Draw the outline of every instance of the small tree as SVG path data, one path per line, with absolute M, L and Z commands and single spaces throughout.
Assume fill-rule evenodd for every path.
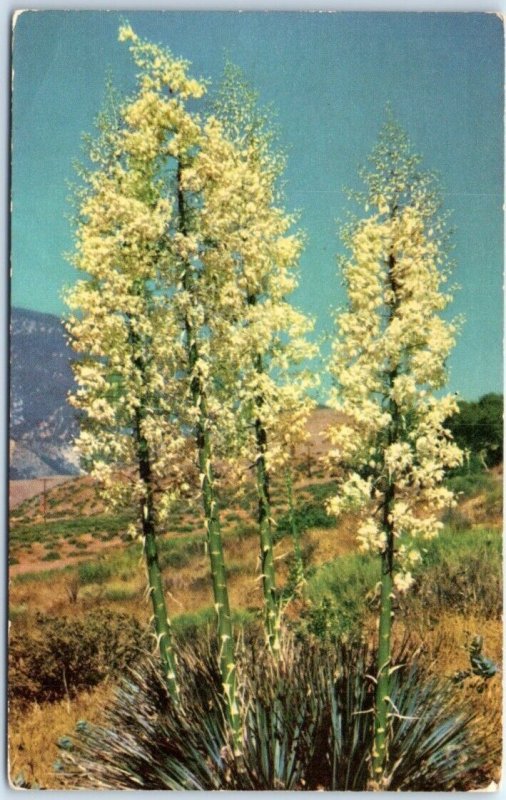
M 449 420 L 449 427 L 452 432 L 457 443 L 469 453 L 470 468 L 487 468 L 495 466 L 503 462 L 503 396 L 498 394 L 490 393 L 483 396 L 477 401 L 459 401 L 459 415 Z
M 439 533 L 439 511 L 453 502 L 451 492 L 442 486 L 445 470 L 461 463 L 461 454 L 444 422 L 458 409 L 454 396 L 436 396 L 446 379 L 446 360 L 455 342 L 456 324 L 440 317 L 452 295 L 443 289 L 449 273 L 445 228 L 433 175 L 419 172 L 420 158 L 412 153 L 406 133 L 389 117 L 370 159 L 371 169 L 362 171 L 367 190 L 360 198 L 367 216 L 346 226 L 342 237 L 351 254 L 341 260 L 349 307 L 337 315 L 337 336 L 333 349 L 330 368 L 335 384 L 330 404 L 347 416 L 347 423 L 330 428 L 330 461 L 340 470 L 339 493 L 328 505 L 333 514 L 348 509 L 361 510 L 362 519 L 357 532 L 360 549 L 377 554 L 381 563 L 381 586 L 374 745 L 372 757 L 373 782 L 382 785 L 385 781 L 389 717 L 396 712 L 390 698 L 391 630 L 395 592 L 405 592 L 413 582 L 411 568 L 421 559 L 421 543 Z

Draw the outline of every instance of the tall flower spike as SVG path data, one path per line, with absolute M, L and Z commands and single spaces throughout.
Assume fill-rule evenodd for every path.
M 74 365 L 78 388 L 71 402 L 84 414 L 78 444 L 84 462 L 101 485 L 109 507 L 136 508 L 137 525 L 142 533 L 157 640 L 170 692 L 177 699 L 176 671 L 155 538 L 160 527 L 167 521 L 183 480 L 187 444 L 177 413 L 183 406 L 184 389 L 179 379 L 183 353 L 179 341 L 179 322 L 168 288 L 173 281 L 172 266 L 167 255 L 166 235 L 176 206 L 163 179 L 163 166 L 174 152 L 184 152 L 198 141 L 199 125 L 185 110 L 185 98 L 200 96 L 205 88 L 187 76 L 187 62 L 175 59 L 168 51 L 141 40 L 127 23 L 120 28 L 119 40 L 127 42 L 139 71 L 137 92 L 119 107 L 114 101 L 100 118 L 100 135 L 89 151 L 93 169 L 80 171 L 84 184 L 78 195 L 79 209 L 73 265 L 86 276 L 66 295 L 71 312 L 67 325 L 73 347 L 83 358 Z
M 240 70 L 229 63 L 215 109 L 219 122 L 210 119 L 208 134 L 211 138 L 219 130 L 232 147 L 226 169 L 230 188 L 227 201 L 219 190 L 213 198 L 217 205 L 231 204 L 223 223 L 225 245 L 219 256 L 230 261 L 231 275 L 225 294 L 231 313 L 225 314 L 221 340 L 223 346 L 222 377 L 235 423 L 230 445 L 238 463 L 254 463 L 257 486 L 261 573 L 264 597 L 267 640 L 271 650 L 277 651 L 280 613 L 273 558 L 269 483 L 274 471 L 282 469 L 291 458 L 294 444 L 305 437 L 307 416 L 313 404 L 306 395 L 311 382 L 309 373 L 300 366 L 315 353 L 306 336 L 313 324 L 289 303 L 285 297 L 297 287 L 297 264 L 302 245 L 302 235 L 291 230 L 295 219 L 283 210 L 279 182 L 285 158 L 272 147 L 275 137 L 268 113 L 259 110 L 257 94 L 246 85 Z
M 342 238 L 350 253 L 340 261 L 348 297 L 348 307 L 335 317 L 337 330 L 329 368 L 335 384 L 331 404 L 345 415 L 346 423 L 329 428 L 329 460 L 340 476 L 338 495 L 328 503 L 335 514 L 351 508 L 363 516 L 357 532 L 360 549 L 378 554 L 381 564 L 381 598 L 373 766 L 373 777 L 380 785 L 387 759 L 387 723 L 392 599 L 395 593 L 407 591 L 413 582 L 412 567 L 420 559 L 420 544 L 439 533 L 441 510 L 453 503 L 452 494 L 442 484 L 446 469 L 460 465 L 462 456 L 444 422 L 458 410 L 454 397 L 434 394 L 445 384 L 447 359 L 455 342 L 458 325 L 441 317 L 452 296 L 444 287 L 450 270 L 446 248 L 445 217 L 439 213 L 440 201 L 433 176 L 419 171 L 420 157 L 412 153 L 407 136 L 390 116 L 371 155 L 371 170 L 361 172 L 367 188 L 361 198 L 367 215 L 346 227 Z

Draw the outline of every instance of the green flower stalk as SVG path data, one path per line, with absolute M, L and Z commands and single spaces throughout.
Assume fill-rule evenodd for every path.
M 233 262 L 235 290 L 238 305 L 236 318 L 223 333 L 230 354 L 235 354 L 236 371 L 229 371 L 228 393 L 234 400 L 238 428 L 235 440 L 235 455 L 238 463 L 250 463 L 254 467 L 257 493 L 261 575 L 264 602 L 266 639 L 271 653 L 279 652 L 280 600 L 276 584 L 270 491 L 271 476 L 283 469 L 290 456 L 291 443 L 304 437 L 306 420 L 313 403 L 307 396 L 307 389 L 312 383 L 309 372 L 301 367 L 303 361 L 312 357 L 314 350 L 305 337 L 313 325 L 306 317 L 291 306 L 286 298 L 297 286 L 296 271 L 303 239 L 298 232 L 290 233 L 295 220 L 281 206 L 282 197 L 278 185 L 284 166 L 284 157 L 273 149 L 274 133 L 267 113 L 258 110 L 257 94 L 247 86 L 239 69 L 229 64 L 215 108 L 223 127 L 223 134 L 235 147 L 237 168 L 244 174 L 234 195 L 235 212 L 241 225 L 236 240 L 231 240 L 230 252 Z
M 288 464 L 285 473 L 285 482 L 287 495 L 289 519 L 294 551 L 294 562 L 290 577 L 290 583 L 295 593 L 298 593 L 306 583 L 304 572 L 304 566 L 302 553 L 300 532 L 296 517 L 296 510 L 293 495 L 293 473 L 290 464 Z M 292 459 L 294 454 L 292 452 Z
M 223 690 L 226 698 L 230 724 L 233 732 L 235 745 L 240 750 L 240 732 L 241 722 L 237 701 L 237 673 L 235 659 L 235 648 L 219 515 L 213 470 L 213 456 L 211 444 L 211 424 L 204 381 L 199 371 L 201 360 L 198 341 L 199 333 L 192 320 L 192 307 L 198 300 L 195 283 L 199 279 L 193 277 L 190 262 L 183 260 L 182 289 L 189 296 L 184 319 L 188 374 L 190 381 L 191 402 L 196 412 L 195 435 L 211 572 L 217 622 L 217 629 L 220 646 L 219 658 Z M 189 235 L 187 210 L 182 182 L 182 164 L 178 162 L 177 185 L 178 230 L 184 238 Z
M 389 117 L 371 157 L 372 170 L 361 172 L 368 190 L 357 197 L 367 215 L 347 225 L 342 236 L 350 254 L 341 261 L 348 298 L 348 308 L 337 315 L 337 333 L 330 364 L 334 387 L 329 404 L 344 415 L 347 422 L 329 428 L 329 462 L 338 472 L 339 494 L 329 502 L 329 511 L 337 515 L 348 509 L 360 513 L 357 534 L 360 550 L 377 554 L 380 566 L 380 610 L 374 736 L 372 755 L 372 786 L 384 786 L 392 715 L 396 712 L 391 700 L 391 638 L 394 598 L 413 584 L 412 567 L 420 561 L 423 541 L 438 535 L 441 511 L 454 503 L 452 493 L 442 485 L 445 470 L 461 464 L 462 455 L 445 423 L 458 410 L 454 396 L 436 396 L 446 381 L 446 361 L 454 344 L 458 325 L 440 316 L 453 297 L 443 287 L 448 278 L 447 235 L 433 176 L 419 171 L 420 158 L 412 153 L 406 133 Z

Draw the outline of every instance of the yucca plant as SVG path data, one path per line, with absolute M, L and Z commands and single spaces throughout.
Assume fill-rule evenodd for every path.
M 413 585 L 412 569 L 422 558 L 423 542 L 435 537 L 441 528 L 440 513 L 454 502 L 452 492 L 442 484 L 446 470 L 462 464 L 462 455 L 445 423 L 458 409 L 454 395 L 438 396 L 445 384 L 447 360 L 455 342 L 459 325 L 440 316 L 453 299 L 446 287 L 451 267 L 448 257 L 446 218 L 440 213 L 441 199 L 433 174 L 420 172 L 420 157 L 413 153 L 407 136 L 390 114 L 369 160 L 371 169 L 360 171 L 366 190 L 357 197 L 366 215 L 345 226 L 342 239 L 350 254 L 340 260 L 349 306 L 336 316 L 337 332 L 329 368 L 334 384 L 329 404 L 348 418 L 329 428 L 329 462 L 338 469 L 338 492 L 329 502 L 329 511 L 335 514 L 353 510 L 362 516 L 356 529 L 360 550 L 378 555 L 378 576 L 381 588 L 378 627 L 378 660 L 376 668 L 375 736 L 373 750 L 374 773 L 379 787 L 385 783 L 389 758 L 388 721 L 390 712 L 392 628 L 395 598 Z
M 214 649 L 212 653 L 200 650 L 198 659 L 188 650 L 179 653 L 181 668 L 186 678 L 182 687 L 178 705 L 174 702 L 161 678 L 157 665 L 150 659 L 129 674 L 118 689 L 114 703 L 108 710 L 104 727 L 81 726 L 76 732 L 74 747 L 62 754 L 66 773 L 76 779 L 76 784 L 83 787 L 125 789 L 220 789 L 224 781 L 227 747 L 229 743 L 226 704 L 221 688 L 221 675 L 217 655 Z
M 157 667 L 151 660 L 126 678 L 106 714 L 104 727 L 82 727 L 73 740 L 73 747 L 63 753 L 64 770 L 80 786 L 117 789 L 230 790 L 363 790 L 370 787 L 375 685 L 371 673 L 377 655 L 366 643 L 343 643 L 332 647 L 308 640 L 298 641 L 284 634 L 277 659 L 258 641 L 240 648 L 237 657 L 242 729 L 241 753 L 237 751 L 223 696 L 217 650 L 202 642 L 192 649 L 180 648 L 181 700 L 175 705 Z M 409 656 L 406 646 L 395 658 L 397 668 L 391 677 L 390 756 L 385 773 L 389 790 L 429 790 L 468 789 L 484 781 L 500 753 L 500 744 L 478 712 L 467 707 L 452 684 L 426 675 L 418 665 L 400 666 Z

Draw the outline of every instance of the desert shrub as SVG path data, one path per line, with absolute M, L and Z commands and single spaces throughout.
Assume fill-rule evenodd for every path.
M 343 556 L 309 573 L 308 588 L 309 606 L 304 613 L 303 620 L 309 631 L 319 637 L 335 639 L 360 627 L 364 617 L 371 609 L 376 599 L 375 587 L 378 581 L 378 568 L 373 557 L 356 553 Z
M 336 493 L 336 484 L 333 482 L 324 483 L 314 484 L 310 486 L 306 487 L 306 491 L 311 494 L 314 499 L 318 501 L 323 502 Z
M 338 613 L 336 605 L 327 594 L 318 602 L 309 604 L 302 612 L 300 631 L 308 633 L 321 641 L 332 641 L 346 634 L 351 629 L 351 622 Z
M 226 511 L 224 514 L 224 519 L 225 519 L 227 523 L 241 523 L 243 522 L 243 518 L 241 515 L 234 511 Z
M 465 530 L 469 530 L 472 526 L 472 522 L 468 515 L 467 515 L 458 507 L 454 507 L 446 510 L 442 516 L 442 522 L 449 528 L 457 532 L 461 532 Z
M 495 483 L 493 476 L 483 471 L 481 466 L 466 465 L 456 470 L 447 478 L 447 483 L 449 487 L 457 496 L 472 497 L 484 492 L 488 492 Z
M 491 516 L 501 515 L 503 508 L 503 490 L 502 483 L 494 482 L 496 483 L 489 487 L 485 495 L 485 509 L 486 515 Z
M 294 510 L 294 518 L 296 527 L 300 533 L 312 528 L 332 528 L 337 526 L 336 516 L 328 515 L 323 502 L 306 501 L 299 505 Z M 274 539 L 277 541 L 286 535 L 290 534 L 292 530 L 291 514 L 287 512 L 279 517 L 276 523 L 276 527 L 274 533 Z
M 162 571 L 169 567 L 175 569 L 183 568 L 190 560 L 190 555 L 180 550 L 175 549 L 173 550 L 169 550 L 160 554 L 159 559 L 160 567 Z
M 181 523 L 178 525 L 173 527 L 173 530 L 180 533 L 189 533 L 193 531 L 195 526 L 191 524 L 187 523 Z
M 79 550 L 84 550 L 88 548 L 88 542 L 80 540 L 79 540 L 75 542 L 75 548 Z
M 15 628 L 9 637 L 9 674 L 8 691 L 10 699 L 18 701 L 53 701 L 96 685 L 107 677 L 117 674 L 133 662 L 150 641 L 137 621 L 126 615 L 102 611 L 89 613 L 83 620 L 37 614 L 32 631 L 18 633 Z
M 101 584 L 111 577 L 113 571 L 111 564 L 104 561 L 86 561 L 78 565 L 78 575 L 82 585 L 97 583 L 95 584 Z
M 109 586 L 106 590 L 104 595 L 106 600 L 113 602 L 123 602 L 128 601 L 141 594 L 138 588 L 132 588 L 117 586 Z
M 373 737 L 371 712 L 375 689 L 369 676 L 374 665 L 374 652 L 364 643 L 326 647 L 307 641 L 298 644 L 291 639 L 284 641 L 279 659 L 275 662 L 261 644 L 241 648 L 238 657 L 242 703 L 242 754 L 235 756 L 227 726 L 216 653 L 208 644 L 180 651 L 181 707 L 175 707 L 156 664 L 146 663 L 124 680 L 100 727 L 81 726 L 62 751 L 64 772 L 83 788 L 174 790 L 362 790 L 370 787 L 369 760 Z M 427 677 L 415 664 L 393 673 L 390 755 L 387 772 L 389 790 L 456 790 L 474 787 L 501 756 L 499 738 L 475 708 L 471 710 L 451 684 Z
M 180 643 L 191 642 L 206 636 L 211 631 L 215 632 L 216 624 L 216 610 L 212 607 L 207 607 L 198 611 L 179 614 L 172 619 L 172 631 Z M 247 611 L 241 610 L 234 610 L 232 613 L 232 619 L 234 626 L 242 628 L 251 624 L 254 619 L 254 615 Z
M 59 552 L 54 550 L 49 550 L 41 559 L 41 561 L 51 561 L 58 560 L 62 557 L 61 556 Z
M 241 520 L 238 524 L 236 524 L 233 530 L 233 535 L 236 536 L 239 541 L 243 541 L 253 536 L 259 535 L 256 526 L 250 523 L 245 522 Z
M 417 572 L 415 585 L 406 598 L 407 609 L 418 610 L 421 606 L 434 614 L 451 609 L 465 615 L 478 614 L 486 618 L 502 618 L 502 577 L 501 536 L 499 532 L 475 529 L 460 531 L 446 531 L 428 545 L 424 557 L 424 567 Z

